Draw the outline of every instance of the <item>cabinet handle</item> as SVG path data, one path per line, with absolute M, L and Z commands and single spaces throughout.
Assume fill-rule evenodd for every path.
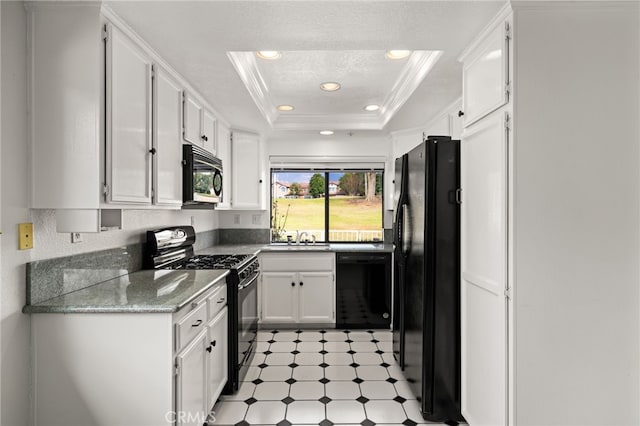
M 260 178 L 259 183 L 262 183 L 264 181 L 261 179 Z
M 193 324 L 192 323 L 192 327 L 199 327 L 203 322 L 204 321 L 200 319 L 198 320 Z
M 302 281 L 298 284 L 301 286 L 303 286 L 303 282 Z
M 292 287 L 295 286 L 295 282 L 292 282 L 291 285 Z
M 462 117 L 464 114 L 464 112 L 460 110 L 457 115 L 459 116 L 457 117 Z
M 223 303 L 225 302 L 225 298 L 222 298 L 217 301 L 218 304 Z
M 212 347 L 210 346 L 209 345 L 206 349 L 207 352 L 211 353 L 212 351 Z
M 206 135 L 202 135 L 201 138 L 202 140 L 207 141 L 208 141 L 208 137 Z
M 149 154 L 150 152 L 153 156 L 154 155 L 156 154 L 156 150 L 155 148 L 151 148 L 149 151 Z
M 211 341 L 211 346 L 214 347 L 216 346 L 217 341 L 215 340 L 213 341 Z

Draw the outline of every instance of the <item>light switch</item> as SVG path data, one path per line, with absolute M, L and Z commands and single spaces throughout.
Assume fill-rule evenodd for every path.
M 33 228 L 33 223 L 21 223 L 17 226 L 19 226 L 19 249 L 21 250 L 32 249 L 34 245 Z

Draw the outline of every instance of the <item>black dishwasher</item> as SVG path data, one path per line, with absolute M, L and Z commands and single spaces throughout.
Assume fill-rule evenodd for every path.
M 343 252 L 338 252 L 336 256 L 336 304 L 337 308 L 336 323 L 336 328 L 389 328 L 391 317 L 391 253 Z

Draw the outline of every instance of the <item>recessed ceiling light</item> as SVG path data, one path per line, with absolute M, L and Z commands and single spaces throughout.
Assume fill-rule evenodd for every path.
M 338 83 L 336 82 L 323 82 L 325 83 L 321 83 L 320 88 L 325 91 L 336 91 L 340 89 L 341 87 L 342 86 Z
M 319 132 L 320 134 L 325 136 L 332 135 L 335 133 L 331 130 L 323 130 Z
M 390 50 L 386 52 L 386 57 L 390 59 L 402 59 L 407 57 L 411 54 L 411 50 Z
M 269 60 L 273 60 L 278 59 L 281 57 L 281 53 L 278 51 L 257 51 L 256 54 L 259 58 Z
M 276 108 L 280 111 L 291 111 L 295 109 L 294 106 L 290 105 L 280 105 Z
M 376 111 L 380 108 L 379 105 L 373 104 L 363 107 L 365 108 L 363 110 L 373 112 L 371 111 Z

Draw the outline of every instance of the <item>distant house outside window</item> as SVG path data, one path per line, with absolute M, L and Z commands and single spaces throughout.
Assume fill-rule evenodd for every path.
M 317 242 L 368 242 L 383 241 L 383 170 L 303 170 L 271 169 L 272 202 L 271 221 L 271 242 L 286 242 L 289 235 L 293 239 L 304 231 L 310 240 L 314 237 Z

